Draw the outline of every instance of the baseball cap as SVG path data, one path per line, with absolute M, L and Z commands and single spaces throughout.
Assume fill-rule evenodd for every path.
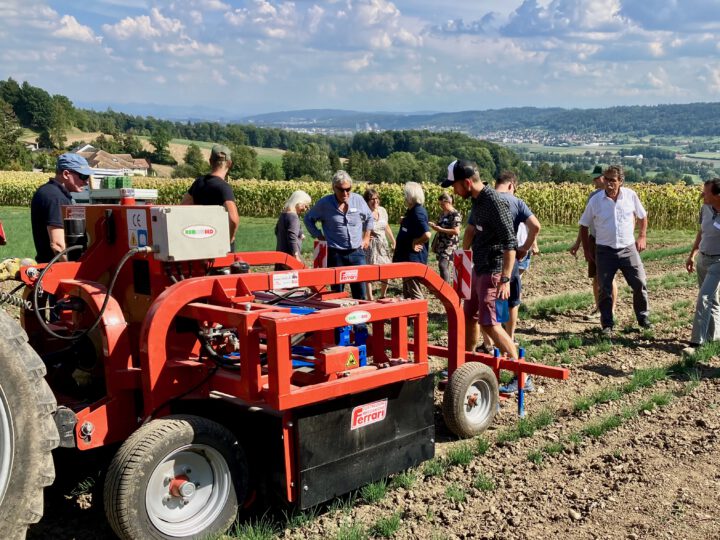
M 448 165 L 448 176 L 446 180 L 442 181 L 441 186 L 444 188 L 450 187 L 456 181 L 458 181 L 473 177 L 478 172 L 477 167 L 474 162 L 467 160 L 455 160 Z
M 231 150 L 227 146 L 220 144 L 214 144 L 211 150 L 211 158 L 221 159 L 227 161 L 232 161 Z
M 57 158 L 56 167 L 56 171 L 70 170 L 85 175 L 93 175 L 95 171 L 91 169 L 86 159 L 80 155 L 75 153 L 64 153 Z

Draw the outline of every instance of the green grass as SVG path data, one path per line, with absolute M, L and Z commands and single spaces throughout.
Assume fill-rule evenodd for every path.
M 368 532 L 362 524 L 358 523 L 354 523 L 350 524 L 343 524 L 339 529 L 335 537 L 338 540 L 365 540 L 369 538 Z
M 393 488 L 401 487 L 408 490 L 412 488 L 418 480 L 418 476 L 417 472 L 412 470 L 408 471 L 405 471 L 396 475 L 392 478 L 390 486 Z
M 239 523 L 235 525 L 229 534 L 231 538 L 239 540 L 270 540 L 275 539 L 278 531 L 274 522 L 268 516 L 264 516 L 256 520 L 251 520 L 244 523 Z
M 452 466 L 462 465 L 466 465 L 470 463 L 475 455 L 473 449 L 469 443 L 461 443 L 452 447 L 448 452 L 446 458 L 448 464 Z
M 445 470 L 445 465 L 442 460 L 435 458 L 424 463 L 423 472 L 424 476 L 429 477 L 438 476 L 443 474 Z
M 671 247 L 656 249 L 648 249 L 640 254 L 643 262 L 647 262 L 665 259 L 682 254 L 687 255 L 688 251 L 687 246 L 680 246 L 676 247 Z
M 520 305 L 520 313 L 530 318 L 545 318 L 552 315 L 562 314 L 575 310 L 587 308 L 595 303 L 592 292 L 582 292 L 580 293 L 567 293 L 544 298 L 524 304 Z
M 392 538 L 399 529 L 401 524 L 401 517 L 399 513 L 395 513 L 388 517 L 381 517 L 374 523 L 370 529 L 370 534 L 372 537 L 385 538 Z
M 668 369 L 663 367 L 655 367 L 653 368 L 639 369 L 634 372 L 630 381 L 621 385 L 606 387 L 600 389 L 587 396 L 582 396 L 575 400 L 573 407 L 574 412 L 587 411 L 596 404 L 607 403 L 615 401 L 640 389 L 652 386 L 658 382 L 667 378 L 668 374 Z
M 458 503 L 464 502 L 466 499 L 466 492 L 464 488 L 458 484 L 453 483 L 448 486 L 445 493 L 447 499 L 453 502 Z
M 360 496 L 368 503 L 374 503 L 383 499 L 387 493 L 388 487 L 387 480 L 384 479 L 364 486 L 360 489 Z
M 618 427 L 623 423 L 623 419 L 621 415 L 614 414 L 600 420 L 589 423 L 581 430 L 581 433 L 586 436 L 592 438 L 599 438 L 607 432 Z
M 553 413 L 548 410 L 544 410 L 535 414 L 519 420 L 515 427 L 504 430 L 499 433 L 496 440 L 498 444 L 502 444 L 516 441 L 522 438 L 526 438 L 530 437 L 538 430 L 552 424 L 555 420 Z
M 2 207 L 2 220 L 8 239 L 8 245 L 0 247 L 0 259 L 11 257 L 35 257 L 35 251 L 30 224 L 30 213 L 29 208 L 13 207 Z M 276 223 L 276 218 L 259 218 L 242 216 L 240 220 L 240 224 L 236 236 L 236 251 L 257 251 L 274 250 L 276 246 L 276 239 L 273 231 Z M 303 254 L 310 255 L 313 250 L 313 240 L 307 233 L 302 248 Z
M 482 436 L 478 436 L 476 439 L 475 452 L 478 456 L 482 456 L 486 454 L 492 444 L 486 439 Z
M 473 487 L 481 491 L 489 492 L 495 490 L 495 485 L 492 479 L 488 476 L 480 472 L 473 482 Z

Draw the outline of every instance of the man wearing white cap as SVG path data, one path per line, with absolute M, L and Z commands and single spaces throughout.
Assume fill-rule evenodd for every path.
M 459 160 L 451 163 L 448 169 L 448 179 L 440 184 L 445 188 L 452 186 L 455 194 L 463 198 L 472 197 L 471 221 L 475 227 L 472 245 L 474 267 L 471 299 L 463 304 L 466 321 L 466 349 L 471 351 L 475 349 L 479 336 L 476 319 L 500 350 L 512 358 L 517 358 L 517 351 L 511 339 L 497 319 L 496 306 L 496 299 L 508 299 L 510 292 L 510 282 L 517 246 L 512 217 L 508 206 L 492 188 L 486 188 L 480 177 L 477 165 L 473 161 Z

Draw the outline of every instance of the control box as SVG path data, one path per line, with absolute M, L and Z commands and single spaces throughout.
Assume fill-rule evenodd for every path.
M 155 206 L 150 209 L 152 240 L 155 259 L 162 261 L 180 261 L 206 259 L 221 257 L 228 254 L 230 247 L 229 222 L 227 211 L 221 206 Z

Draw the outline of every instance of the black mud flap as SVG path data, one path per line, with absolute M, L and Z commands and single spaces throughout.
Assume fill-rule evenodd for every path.
M 295 414 L 299 505 L 305 509 L 431 459 L 434 455 L 433 375 L 429 375 L 423 379 L 398 383 L 358 394 L 299 409 Z

